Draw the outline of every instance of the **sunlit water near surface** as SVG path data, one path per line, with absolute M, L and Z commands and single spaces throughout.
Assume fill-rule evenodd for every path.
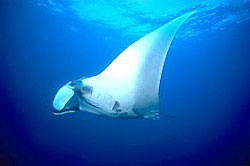
M 250 21 L 250 0 L 214 0 L 194 1 L 146 0 L 112 0 L 108 1 L 102 0 L 85 1 L 75 0 L 65 0 L 61 1 L 51 0 L 44 1 L 40 0 L 12 1 L 3 0 L 0 5 L 0 72 L 0 112 L 0 165 L 96 165 L 100 166 L 111 165 L 223 165 L 231 166 L 249 165 L 250 152 L 249 95 L 250 75 L 249 71 L 250 33 L 249 25 Z M 79 112 L 60 116 L 53 115 L 52 101 L 57 90 L 68 81 L 83 77 L 93 76 L 104 70 L 117 55 L 136 40 L 169 21 L 188 11 L 197 11 L 179 30 L 171 46 L 164 68 L 160 89 L 161 110 L 164 114 L 160 120 L 114 120 Z

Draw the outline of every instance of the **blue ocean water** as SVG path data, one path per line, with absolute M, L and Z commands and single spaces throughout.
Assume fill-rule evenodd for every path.
M 94 165 L 98 166 L 123 165 L 172 166 L 195 165 L 225 165 L 229 166 L 250 165 L 250 159 L 249 86 L 250 26 L 250 0 L 244 0 L 238 1 L 226 0 L 199 1 L 139 0 L 112 1 L 98 0 L 89 1 L 67 0 L 60 1 L 52 0 L 43 1 L 39 0 L 10 1 L 4 0 L 0 2 L 0 102 L 0 165 L 6 166 L 13 165 L 17 166 L 52 165 L 66 166 L 71 165 Z M 53 115 L 52 101 L 57 90 L 68 81 L 95 75 L 101 71 L 122 51 L 136 40 L 174 18 L 193 10 L 198 11 L 180 29 L 170 48 L 163 72 L 160 90 L 161 111 L 167 116 L 162 116 L 160 120 L 114 120 L 79 112 L 60 116 Z

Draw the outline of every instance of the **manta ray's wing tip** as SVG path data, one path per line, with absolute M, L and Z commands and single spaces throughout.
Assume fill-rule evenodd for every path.
M 196 10 L 194 10 L 192 11 L 181 14 L 183 15 L 179 17 L 184 17 L 188 18 L 197 13 L 199 11 Z

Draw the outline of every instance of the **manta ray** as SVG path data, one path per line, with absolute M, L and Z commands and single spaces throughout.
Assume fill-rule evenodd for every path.
M 194 12 L 189 12 L 176 18 L 150 33 L 135 42 L 125 49 L 120 55 L 116 57 L 106 69 L 99 74 L 95 76 L 87 78 L 74 80 L 69 82 L 58 90 L 53 102 L 54 114 L 57 115 L 79 111 L 91 113 L 112 118 L 125 119 L 136 119 L 140 118 L 159 119 L 159 89 L 163 67 L 170 46 L 176 33 L 181 26 Z

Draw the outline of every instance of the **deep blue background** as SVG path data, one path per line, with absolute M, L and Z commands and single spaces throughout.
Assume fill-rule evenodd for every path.
M 92 165 L 233 165 L 250 165 L 249 84 L 249 63 L 250 41 L 249 20 L 239 25 L 233 25 L 222 31 L 214 32 L 206 32 L 199 36 L 199 41 L 195 36 L 188 39 L 175 39 L 170 49 L 164 70 L 160 89 L 161 109 L 168 117 L 163 116 L 159 121 L 147 120 L 113 120 L 83 113 L 68 114 L 64 116 L 55 116 L 51 113 L 53 109 L 51 104 L 56 91 L 67 82 L 84 76 L 91 76 L 97 74 L 102 70 L 125 48 L 138 38 L 128 37 L 123 38 L 114 31 L 95 26 L 95 23 L 87 23 L 72 15 L 64 16 L 52 14 L 32 3 L 13 1 L 2 3 L 0 12 L 1 16 L 0 23 L 0 133 L 0 165 Z M 67 24 L 73 24 L 81 29 L 82 33 L 67 30 Z M 106 37 L 114 39 L 108 41 Z

